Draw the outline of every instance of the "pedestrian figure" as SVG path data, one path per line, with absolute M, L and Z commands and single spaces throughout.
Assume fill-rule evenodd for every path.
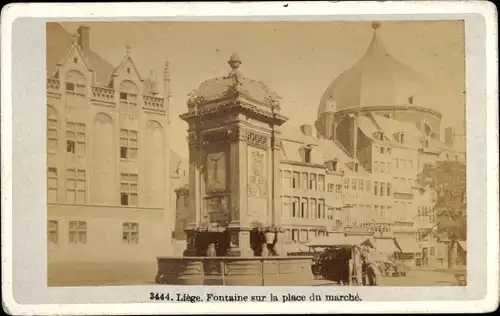
M 377 284 L 377 271 L 378 267 L 369 248 L 365 248 L 363 252 L 363 261 L 364 261 L 366 277 L 368 278 L 368 285 L 371 286 L 376 286 Z
M 215 245 L 216 244 L 212 243 L 208 246 L 207 252 L 207 256 L 210 257 L 215 257 L 217 256 L 216 252 Z

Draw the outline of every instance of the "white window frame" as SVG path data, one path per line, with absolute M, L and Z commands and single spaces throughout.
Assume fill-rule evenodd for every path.
M 135 222 L 126 222 L 122 224 L 122 241 L 124 244 L 135 245 L 139 244 L 139 223 Z
M 67 121 L 66 126 L 66 153 L 74 155 L 82 156 L 86 156 L 86 125 L 83 123 Z M 79 146 L 83 146 L 81 151 L 79 154 L 77 149 Z
M 138 131 L 126 129 L 121 128 L 120 131 L 120 152 L 119 152 L 121 160 L 130 160 L 134 161 L 137 160 L 139 147 L 138 144 L 139 140 L 139 136 Z
M 137 174 L 125 173 L 120 173 L 120 206 L 138 206 L 139 202 L 139 180 Z M 124 204 L 124 195 L 128 196 L 126 204 Z M 136 203 L 132 202 L 134 195 Z M 137 180 L 133 180 L 134 177 Z
M 69 221 L 69 243 L 72 244 L 87 244 L 87 225 L 86 221 Z
M 86 204 L 87 200 L 87 182 L 86 176 L 87 174 L 85 169 L 78 169 L 72 168 L 66 170 L 66 202 L 72 204 Z M 84 196 L 83 201 L 78 201 L 78 194 L 82 192 Z M 74 199 L 70 200 L 70 195 L 71 191 L 74 195 Z M 70 185 L 71 182 L 75 185 Z

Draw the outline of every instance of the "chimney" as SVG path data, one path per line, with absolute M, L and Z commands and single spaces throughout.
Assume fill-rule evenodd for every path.
M 88 58 L 90 53 L 90 28 L 86 26 L 79 26 L 77 30 L 78 36 L 78 44 L 84 55 Z
M 310 125 L 305 124 L 300 126 L 300 129 L 303 134 L 307 136 L 312 136 L 312 126 Z
M 450 147 L 454 147 L 454 132 L 452 127 L 448 127 L 446 128 L 445 129 L 445 144 Z

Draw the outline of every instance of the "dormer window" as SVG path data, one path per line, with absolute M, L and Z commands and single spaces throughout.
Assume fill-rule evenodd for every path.
M 133 104 L 137 104 L 137 99 L 139 91 L 139 90 L 133 81 L 125 80 L 124 81 L 120 83 L 120 89 L 119 87 L 120 92 L 119 97 L 120 95 L 120 102 L 123 103 Z
M 305 148 L 304 151 L 304 159 L 305 163 L 311 163 L 311 155 L 312 149 L 310 148 Z
M 65 89 L 68 94 L 72 94 L 85 95 L 86 87 L 86 82 L 85 78 L 80 72 L 71 70 L 73 71 L 69 71 L 66 75 L 66 78 Z
M 326 166 L 329 171 L 337 171 L 337 167 L 338 163 L 337 159 L 333 159 L 335 160 L 331 160 L 326 163 Z
M 409 98 L 408 96 L 408 103 L 410 104 L 414 104 L 414 96 L 410 96 Z
M 399 143 L 404 144 L 404 133 L 400 132 L 395 134 L 394 133 L 394 137 Z
M 375 132 L 373 135 L 373 136 L 376 140 L 383 141 L 384 139 L 384 133 L 380 131 L 379 132 Z
M 359 163 L 355 162 L 354 165 L 354 171 L 357 172 L 359 171 Z
M 425 123 L 424 125 L 424 129 L 425 135 L 430 136 L 431 136 L 432 132 L 432 130 L 429 124 Z

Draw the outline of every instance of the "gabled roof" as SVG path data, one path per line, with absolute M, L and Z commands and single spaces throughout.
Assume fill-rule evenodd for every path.
M 46 73 L 47 77 L 53 77 L 56 73 L 57 69 L 57 65 L 65 60 L 72 48 L 73 42 L 73 36 L 59 23 L 50 22 L 46 24 Z M 115 72 L 129 59 L 143 83 L 143 84 L 139 89 L 143 92 L 149 92 L 151 85 L 151 79 L 142 79 L 138 70 L 130 57 L 126 56 L 118 66 L 114 67 L 97 53 L 91 50 L 87 52 L 83 52 L 79 46 L 78 48 L 89 69 L 94 70 L 94 85 L 103 86 L 107 86 L 110 81 L 111 75 Z
M 131 64 L 140 81 L 143 82 L 142 75 L 141 77 L 140 73 L 135 64 L 128 54 L 122 59 L 122 60 L 118 66 L 114 68 L 110 75 L 109 84 L 111 84 L 113 77 L 117 75 L 119 71 L 120 71 L 124 68 L 128 61 Z
M 83 61 L 87 70 L 92 71 L 92 70 L 88 62 L 80 48 L 76 43 L 73 43 L 67 52 L 65 56 L 61 61 L 57 63 L 57 66 L 60 66 L 66 63 L 69 58 L 73 55 L 73 52 L 77 52 L 76 53 Z

